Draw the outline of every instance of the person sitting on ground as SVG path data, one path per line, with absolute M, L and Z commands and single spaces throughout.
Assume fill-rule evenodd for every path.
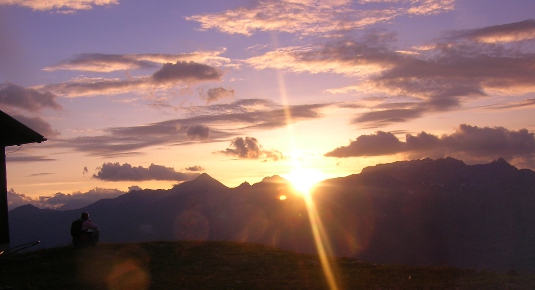
M 82 231 L 87 233 L 89 237 L 89 241 L 92 246 L 94 246 L 98 243 L 99 239 L 99 229 L 98 225 L 94 224 L 89 218 L 89 214 L 87 212 L 83 212 L 81 216 L 82 222 L 83 220 L 82 227 Z
M 89 219 L 89 214 L 86 212 L 82 212 L 80 220 L 75 221 L 71 227 L 71 234 L 73 237 L 73 245 L 77 248 L 82 248 L 88 246 L 94 246 L 98 243 L 99 239 L 99 227 Z

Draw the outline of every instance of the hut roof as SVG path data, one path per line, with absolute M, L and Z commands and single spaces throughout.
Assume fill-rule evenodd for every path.
M 8 146 L 19 145 L 30 143 L 40 143 L 47 140 L 45 137 L 18 121 L 4 112 L 0 110 L 0 145 L 4 147 Z

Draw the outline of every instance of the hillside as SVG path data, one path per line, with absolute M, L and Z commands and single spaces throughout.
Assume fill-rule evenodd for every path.
M 0 256 L 0 289 L 328 289 L 319 260 L 316 256 L 297 253 L 251 243 L 213 242 L 181 242 L 162 242 L 118 244 L 101 244 L 94 249 L 80 250 L 76 251 L 69 247 L 62 247 L 21 254 L 16 254 L 5 257 Z M 337 259 L 331 261 L 334 267 L 338 289 L 535 289 L 535 277 L 507 274 L 498 274 L 449 268 L 396 266 L 370 264 L 353 259 Z
M 361 173 L 320 182 L 311 196 L 335 256 L 357 258 L 371 263 L 446 266 L 468 269 L 483 269 L 505 273 L 510 271 L 535 274 L 535 227 L 535 173 L 530 170 L 519 170 L 502 159 L 486 164 L 468 165 L 458 159 L 447 158 L 438 160 L 427 159 L 397 162 L 365 168 Z M 235 188 L 228 188 L 205 173 L 196 179 L 180 184 L 169 190 L 152 190 L 134 191 L 116 198 L 102 200 L 78 210 L 42 210 L 29 205 L 17 208 L 9 212 L 12 246 L 40 239 L 42 247 L 55 247 L 69 244 L 70 238 L 68 231 L 71 221 L 79 217 L 81 211 L 87 211 L 101 228 L 101 241 L 110 243 L 186 240 L 252 242 L 303 253 L 315 253 L 316 249 L 311 229 L 308 210 L 302 195 L 296 194 L 288 182 L 277 176 L 267 178 L 253 185 L 245 183 Z M 278 199 L 282 195 L 287 196 L 285 200 Z

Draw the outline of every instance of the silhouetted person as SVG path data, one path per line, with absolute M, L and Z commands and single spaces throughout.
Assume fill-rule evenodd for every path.
M 75 248 L 81 248 L 89 246 L 94 246 L 98 243 L 99 239 L 99 227 L 89 219 L 89 214 L 86 212 L 82 212 L 81 218 L 73 222 L 71 226 L 71 234 L 73 238 L 73 244 Z

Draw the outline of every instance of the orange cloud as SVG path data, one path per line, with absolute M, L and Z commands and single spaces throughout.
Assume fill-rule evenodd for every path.
M 363 28 L 370 25 L 391 20 L 399 15 L 414 14 L 424 15 L 440 13 L 453 9 L 454 0 L 379 1 L 390 4 L 385 9 L 354 9 L 355 3 L 347 0 L 316 1 L 306 0 L 271 1 L 259 1 L 255 6 L 247 8 L 243 7 L 214 14 L 193 15 L 185 19 L 200 22 L 202 30 L 215 29 L 225 33 L 250 35 L 257 31 L 276 31 L 292 33 L 298 33 L 302 35 L 322 34 L 328 36 L 332 36 L 344 31 Z M 360 1 L 356 4 L 365 5 L 376 1 Z
M 68 70 L 79 71 L 102 72 L 109 72 L 145 68 L 153 68 L 168 63 L 174 63 L 183 61 L 188 62 L 192 61 L 197 63 L 201 63 L 213 66 L 220 66 L 230 62 L 230 59 L 219 56 L 227 50 L 225 48 L 218 51 L 200 51 L 191 53 L 173 54 L 111 54 L 89 53 L 77 55 L 56 65 L 44 68 L 45 71 Z
M 30 8 L 34 10 L 42 11 L 51 10 L 57 9 L 66 12 L 77 10 L 89 10 L 96 6 L 102 6 L 106 5 L 119 4 L 118 0 L 49 0 L 45 1 L 41 0 L 1 0 L 0 5 L 15 5 Z

